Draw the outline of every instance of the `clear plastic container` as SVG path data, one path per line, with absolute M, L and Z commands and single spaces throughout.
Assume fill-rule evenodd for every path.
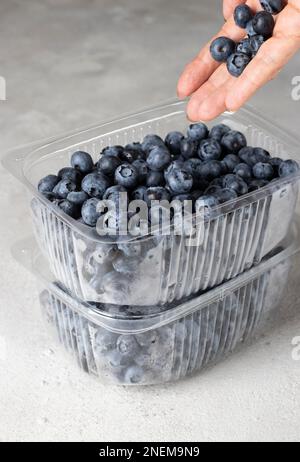
M 290 297 L 294 296 L 287 288 L 290 267 L 294 263 L 299 269 L 299 242 L 295 242 L 284 249 L 279 249 L 256 266 L 228 282 L 201 295 L 171 306 L 133 307 L 88 304 L 75 299 L 66 290 L 62 289 L 55 279 L 50 277 L 43 258 L 35 254 L 33 259 L 28 243 L 19 245 L 14 252 L 16 258 L 37 275 L 40 304 L 47 324 L 55 334 L 66 350 L 75 358 L 82 369 L 106 382 L 122 385 L 146 385 L 174 381 L 192 374 L 223 359 L 240 344 L 247 341 L 259 332 L 266 333 L 275 320 L 283 298 L 287 304 L 287 292 Z M 297 270 L 290 273 L 297 276 Z M 291 281 L 296 288 L 296 281 Z
M 69 164 L 72 153 L 80 149 L 91 153 L 96 161 L 102 149 L 107 145 L 122 144 L 142 140 L 146 134 L 155 133 L 163 136 L 171 130 L 186 130 L 188 123 L 185 112 L 185 103 L 177 102 L 63 137 L 32 148 L 28 147 L 12 152 L 6 157 L 4 164 L 29 189 L 35 235 L 42 251 L 46 256 L 57 279 L 78 298 L 91 302 L 132 305 L 161 305 L 181 300 L 189 296 L 216 286 L 234 277 L 257 264 L 285 238 L 294 218 L 297 205 L 300 173 L 289 178 L 275 181 L 258 191 L 246 195 L 216 208 L 212 216 L 205 219 L 201 226 L 197 228 L 197 246 L 190 246 L 187 237 L 173 235 L 130 239 L 126 242 L 109 242 L 100 236 L 92 229 L 70 218 L 39 194 L 36 187 L 40 178 Z M 249 110 L 242 110 L 236 114 L 223 114 L 215 123 L 227 123 L 233 129 L 241 130 L 247 137 L 248 144 L 265 148 L 274 156 L 299 160 L 299 141 Z M 125 273 L 119 272 L 125 261 L 130 269 Z

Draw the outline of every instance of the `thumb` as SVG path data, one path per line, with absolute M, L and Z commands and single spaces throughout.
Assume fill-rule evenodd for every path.
M 237 5 L 244 4 L 246 3 L 246 0 L 224 0 L 223 3 L 223 12 L 225 20 L 228 20 L 229 18 L 233 13 Z

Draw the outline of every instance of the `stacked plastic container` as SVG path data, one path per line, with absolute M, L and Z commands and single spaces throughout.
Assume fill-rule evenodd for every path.
M 187 127 L 184 103 L 177 102 L 54 140 L 29 150 L 18 150 L 5 159 L 5 165 L 28 187 L 35 235 L 45 260 L 35 253 L 34 264 L 35 272 L 45 275 L 40 280 L 40 301 L 48 325 L 53 327 L 64 347 L 74 355 L 83 369 L 99 378 L 112 380 L 119 384 L 150 384 L 177 380 L 219 360 L 235 349 L 238 344 L 254 335 L 265 320 L 270 320 L 286 287 L 289 266 L 293 257 L 298 251 L 297 211 L 300 174 L 273 182 L 263 188 L 214 209 L 214 213 L 197 227 L 197 236 L 160 235 L 118 240 L 101 238 L 94 230 L 66 216 L 38 193 L 36 186 L 40 178 L 69 164 L 72 153 L 77 150 L 88 151 L 97 161 L 104 146 L 141 141 L 146 134 L 153 133 L 164 136 L 171 130 L 184 131 Z M 245 134 L 250 145 L 264 147 L 274 156 L 299 160 L 297 141 L 250 111 L 244 110 L 236 114 L 226 114 L 213 123 L 225 123 Z M 129 269 L 125 274 L 117 269 L 125 264 Z

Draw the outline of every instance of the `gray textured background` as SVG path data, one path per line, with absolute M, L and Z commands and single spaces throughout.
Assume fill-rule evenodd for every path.
M 290 320 L 271 335 L 204 375 L 170 386 L 128 390 L 120 388 L 107 388 L 82 373 L 62 354 L 45 332 L 40 318 L 34 279 L 11 259 L 9 248 L 20 232 L 26 229 L 23 192 L 14 180 L 0 167 L 0 440 L 69 440 L 129 441 L 140 440 L 178 441 L 221 440 L 299 440 L 299 381 L 300 363 L 291 360 L 291 339 L 300 334 L 300 321 Z M 0 74 L 7 79 L 7 102 L 0 102 L 0 139 L 1 155 L 10 147 L 117 116 L 174 97 L 177 78 L 184 65 L 199 49 L 222 22 L 221 1 L 213 0 L 123 0 L 1 0 L 0 13 Z M 284 71 L 251 101 L 260 112 L 298 133 L 300 104 L 291 100 L 291 77 L 300 74 L 300 58 L 299 53 Z

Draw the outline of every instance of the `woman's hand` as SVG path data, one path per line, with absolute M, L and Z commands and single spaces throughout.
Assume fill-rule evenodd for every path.
M 212 120 L 226 110 L 236 111 L 263 85 L 275 77 L 285 65 L 300 48 L 300 0 L 290 0 L 280 14 L 275 17 L 276 24 L 273 36 L 263 44 L 256 56 L 247 67 L 243 74 L 237 79 L 229 74 L 225 64 L 220 64 L 213 60 L 210 53 L 210 41 L 194 60 L 187 65 L 178 82 L 178 97 L 183 98 L 191 96 L 187 109 L 188 118 L 193 121 L 204 120 Z M 237 5 L 247 3 L 255 11 L 262 10 L 259 0 L 224 0 L 223 10 L 226 21 L 222 29 L 213 39 L 220 36 L 227 36 L 238 42 L 245 36 L 245 31 L 234 24 L 233 11 Z

